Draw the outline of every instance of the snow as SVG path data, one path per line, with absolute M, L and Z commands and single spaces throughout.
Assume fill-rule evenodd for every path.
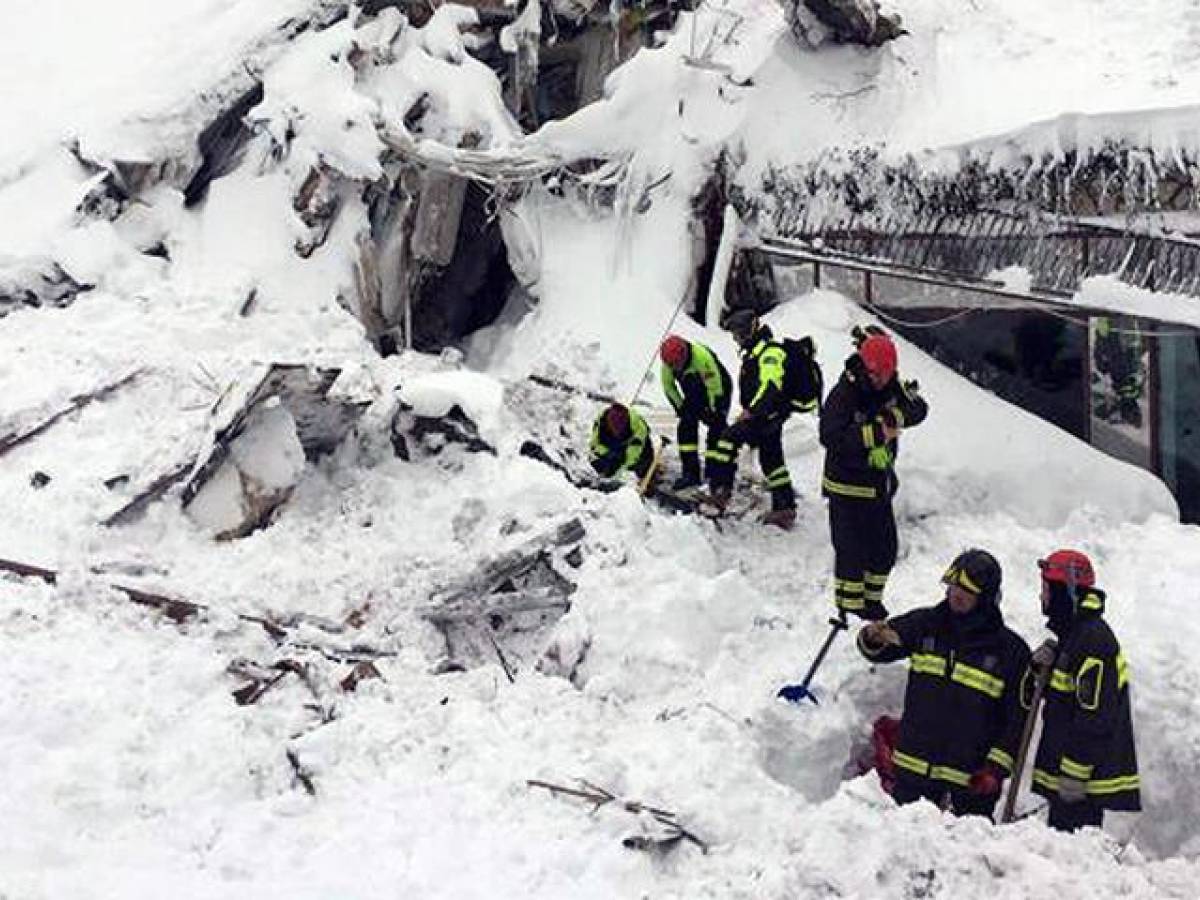
M 1168 0 L 1097 18 L 1091 44 L 1057 34 L 1100 5 L 1079 0 L 1057 5 L 980 3 L 896 3 L 921 42 L 934 43 L 934 13 L 948 64 L 938 80 L 905 72 L 903 41 L 876 54 L 840 47 L 803 55 L 782 38 L 712 136 L 677 117 L 679 91 L 719 104 L 714 74 L 680 70 L 677 51 L 640 54 L 613 79 L 608 100 L 559 127 L 558 139 L 588 148 L 627 132 L 619 146 L 642 154 L 612 216 L 595 216 L 576 200 L 532 191 L 518 211 L 540 259 L 535 301 L 466 345 L 467 370 L 415 353 L 379 360 L 336 297 L 345 292 L 364 209 L 352 191 L 326 243 L 305 260 L 291 249 L 302 229 L 290 202 L 305 153 L 344 152 L 337 165 L 365 174 L 372 142 L 334 125 L 339 102 L 356 123 L 395 116 L 423 87 L 442 98 L 425 133 L 454 136 L 466 123 L 494 122 L 496 144 L 513 134 L 497 111 L 498 85 L 467 57 L 456 68 L 419 48 L 454 51 L 455 29 L 405 30 L 394 50 L 403 55 L 347 92 L 343 63 L 314 52 L 348 47 L 346 25 L 298 37 L 267 70 L 269 115 L 308 123 L 293 160 L 273 165 L 264 140 L 191 211 L 169 187 L 152 192 L 137 221 L 75 228 L 66 209 L 82 180 L 39 128 L 17 146 L 33 179 L 58 166 L 58 177 L 0 187 L 0 203 L 46 198 L 37 241 L 0 252 L 23 260 L 55 248 L 100 286 L 67 309 L 19 310 L 0 321 L 0 411 L 6 425 L 142 366 L 144 376 L 6 455 L 0 468 L 0 555 L 61 570 L 57 585 L 0 575 L 0 771 L 9 790 L 0 811 L 2 891 L 21 898 L 287 895 L 293 897 L 875 897 L 1193 897 L 1200 872 L 1200 758 L 1196 527 L 1182 525 L 1162 484 L 966 383 L 903 341 L 899 364 L 932 404 L 928 422 L 906 434 L 899 464 L 901 555 L 887 594 L 893 612 L 938 601 L 945 563 L 966 545 L 987 546 L 1004 565 L 1005 616 L 1033 643 L 1042 637 L 1034 560 L 1063 545 L 1092 555 L 1129 662 L 1147 812 L 1108 819 L 1106 833 L 1054 834 L 1036 816 L 1011 826 L 947 819 L 926 805 L 895 809 L 870 776 L 846 779 L 846 763 L 876 714 L 899 711 L 903 667 L 867 667 L 842 637 L 816 680 L 821 706 L 796 708 L 773 699 L 779 684 L 800 677 L 827 630 L 832 583 L 814 420 L 798 418 L 786 430 L 787 458 L 801 498 L 796 532 L 670 516 L 640 501 L 631 486 L 609 495 L 580 490 L 516 449 L 536 425 L 581 448 L 599 402 L 534 392 L 523 380 L 531 372 L 653 403 L 652 423 L 671 422 L 651 378 L 657 340 L 669 326 L 734 360 L 729 336 L 677 315 L 691 272 L 687 200 L 726 128 L 742 135 L 760 163 L 802 130 L 787 159 L 855 131 L 835 100 L 817 117 L 806 96 L 859 69 L 880 66 L 873 104 L 890 88 L 937 108 L 905 138 L 1004 128 L 1063 111 L 1072 87 L 1103 71 L 1129 76 L 1111 102 L 1184 102 L 1191 62 L 1177 60 L 1178 84 L 1151 90 L 1168 48 L 1184 46 L 1150 14 L 1186 11 Z M 169 495 L 126 527 L 97 524 L 141 486 L 197 452 L 265 362 L 343 365 L 356 389 L 378 398 L 335 454 L 304 466 L 287 440 L 267 480 L 296 487 L 271 526 L 238 541 L 213 543 Z M 446 647 L 418 611 L 436 588 L 574 516 L 587 529 L 570 612 L 530 639 L 559 661 L 539 667 L 538 652 L 513 655 L 514 683 L 491 658 L 466 671 L 435 674 Z M 284 6 L 193 0 L 156 13 L 165 55 L 104 68 L 103 44 L 70 44 L 78 60 L 95 60 L 98 88 L 121 75 L 154 74 L 155 95 L 131 93 L 82 115 L 90 81 L 56 69 L 41 98 L 63 126 L 118 128 L 128 110 L 172 108 L 272 29 Z M 451 448 L 404 462 L 389 447 L 390 419 L 399 399 L 431 412 L 458 403 L 494 436 L 498 456 Z M 553 797 L 527 778 L 575 786 L 578 777 L 670 811 L 711 846 L 646 855 L 620 846 L 646 823 L 622 809 Z M 829 379 L 850 351 L 848 327 L 871 319 L 843 297 L 821 290 L 792 299 L 768 317 L 780 334 L 814 334 Z M 951 129 L 956 86 L 1051 64 L 1069 47 L 1083 70 Z M 306 664 L 249 707 L 233 703 L 235 660 L 271 664 L 287 657 Z M 209 609 L 182 627 L 124 599 L 112 582 L 182 597 Z M 348 667 L 314 651 L 358 644 L 378 648 L 380 677 L 340 691 Z M 4 40 L 61 37 L 30 3 L 3 12 Z M 300 623 L 281 646 L 237 613 Z M 149 238 L 166 237 L 169 262 L 135 252 Z M 972 47 L 999 66 L 993 75 L 960 62 Z M 669 167 L 673 174 L 636 213 L 643 187 Z M 787 90 L 794 106 L 784 119 L 761 118 Z M 121 0 L 135 39 L 141 35 L 140 3 Z M 8 93 L 0 104 L 7 123 L 29 112 Z M 316 785 L 311 797 L 294 777 L 289 750 Z M 260 296 L 250 316 L 237 313 L 250 288 Z

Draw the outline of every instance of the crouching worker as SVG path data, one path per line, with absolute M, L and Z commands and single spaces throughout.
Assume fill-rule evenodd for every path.
M 641 415 L 634 409 L 619 403 L 613 403 L 604 409 L 594 422 L 589 445 L 589 460 L 594 470 L 600 475 L 607 478 L 614 477 L 625 471 L 631 471 L 644 483 L 648 485 L 654 460 L 654 450 L 649 427 Z
M 1005 625 L 1000 609 L 1001 568 L 995 558 L 979 548 L 962 552 L 944 573 L 945 599 L 936 606 L 920 608 L 892 619 L 868 623 L 859 632 L 857 646 L 871 662 L 885 663 L 908 658 L 910 665 L 899 737 L 892 755 L 896 781 L 891 795 L 903 805 L 924 798 L 957 815 L 992 815 L 1005 778 L 1010 774 L 1027 710 L 1021 699 L 1021 681 L 1031 658 L 1027 643 Z

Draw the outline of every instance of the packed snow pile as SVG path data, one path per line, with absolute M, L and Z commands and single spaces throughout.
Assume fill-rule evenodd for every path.
M 904 667 L 869 667 L 841 637 L 817 677 L 817 707 L 778 702 L 777 687 L 802 675 L 827 630 L 833 584 L 815 419 L 794 417 L 783 437 L 801 514 L 796 531 L 765 530 L 752 515 L 716 523 L 647 505 L 630 485 L 602 492 L 584 462 L 589 427 L 608 397 L 638 398 L 657 433 L 674 427 L 656 382 L 656 345 L 668 327 L 734 360 L 729 334 L 676 315 L 693 271 L 688 205 L 719 149 L 734 143 L 749 169 L 845 138 L 902 94 L 911 112 L 931 103 L 926 136 L 953 137 L 944 112 L 972 48 L 1014 70 L 1058 52 L 1038 39 L 1095 4 L 1019 4 L 1029 17 L 994 47 L 984 38 L 1015 16 L 1010 3 L 892 2 L 913 34 L 879 48 L 796 49 L 779 14 L 713 51 L 729 71 L 685 66 L 691 20 L 716 34 L 720 14 L 705 5 L 657 50 L 643 50 L 608 82 L 608 98 L 525 139 L 503 106 L 498 79 L 467 52 L 473 11 L 446 4 L 420 29 L 389 8 L 376 17 L 321 18 L 327 4 L 188 1 L 138 19 L 133 1 L 119 3 L 147 60 L 80 38 L 45 90 L 46 130 L 10 129 L 0 189 L 0 271 L 61 273 L 91 288 L 64 305 L 20 303 L 0 320 L 0 599 L 0 741 L 8 799 L 0 812 L 0 892 L 28 898 L 252 895 L 391 897 L 1193 896 L 1200 869 L 1200 731 L 1195 724 L 1197 538 L 1161 484 L 966 383 L 902 342 L 901 372 L 918 379 L 931 416 L 907 438 L 899 469 L 900 559 L 887 589 L 893 613 L 939 601 L 945 564 L 965 546 L 986 546 L 1004 565 L 1004 615 L 1034 645 L 1042 638 L 1036 560 L 1058 546 L 1080 547 L 1094 559 L 1130 668 L 1145 812 L 1074 836 L 1050 831 L 1026 791 L 1013 826 L 947 818 L 927 804 L 899 808 L 855 764 L 875 716 L 900 712 Z M 533 292 L 454 352 L 379 356 L 361 306 L 366 238 L 378 236 L 379 186 L 399 186 L 393 154 L 425 142 L 447 159 L 539 149 L 572 156 L 608 149 L 625 171 L 618 198 L 604 208 L 539 179 L 505 212 L 531 252 Z M 195 98 L 248 60 L 260 66 L 264 95 L 245 114 L 257 127 L 196 203 L 162 163 L 204 127 Z M 158 175 L 96 216 L 75 211 L 96 175 L 58 142 L 64 134 L 135 137 Z M 849 328 L 871 319 L 840 295 L 819 290 L 789 299 L 767 318 L 780 335 L 813 334 L 828 380 L 851 351 Z M 1144 38 L 1166 54 L 1178 39 L 1115 17 L 1104 21 L 1089 63 L 1126 76 L 1143 64 Z M 33 3 L 0 12 L 2 48 L 60 38 Z M 271 508 L 238 540 L 216 541 L 256 491 Z M 317 385 L 304 405 L 262 379 L 282 370 Z M 0 94 L 5 125 L 26 120 L 38 92 Z M 99 13 L 83 3 L 70 6 L 72 42 Z M 1023 122 L 1065 99 L 1029 92 Z M 212 497 L 185 503 L 213 459 Z M 6 68 L 42 58 L 30 50 L 4 56 Z M 1160 92 L 1171 103 L 1189 90 L 1180 79 Z M 313 24 L 280 32 L 289 15 Z M 947 21 L 940 52 L 931 23 Z M 338 436 L 314 452 L 313 434 Z

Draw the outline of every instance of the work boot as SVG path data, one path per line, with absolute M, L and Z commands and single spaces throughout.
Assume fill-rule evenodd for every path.
M 785 508 L 781 509 L 773 509 L 762 517 L 762 523 L 775 525 L 784 530 L 791 530 L 795 523 L 797 515 L 795 508 Z

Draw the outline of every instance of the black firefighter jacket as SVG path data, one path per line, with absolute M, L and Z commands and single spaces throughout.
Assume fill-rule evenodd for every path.
M 1029 665 L 1030 651 L 1023 638 L 1005 626 L 1001 612 L 992 602 L 983 602 L 968 615 L 955 615 L 944 601 L 936 606 L 917 609 L 888 621 L 902 640 L 902 646 L 889 645 L 877 650 L 866 645 L 860 632 L 858 647 L 865 657 L 875 662 L 889 662 L 908 657 L 910 666 L 900 733 L 893 755 L 897 778 L 923 790 L 931 786 L 965 791 L 971 775 L 990 762 L 1001 772 L 1011 773 L 1028 706 L 1021 698 L 1021 680 Z
M 1069 631 L 1063 636 L 1046 690 L 1042 734 L 1035 761 L 1033 791 L 1051 799 L 1056 799 L 1060 774 L 1085 782 L 1088 799 L 1105 809 L 1132 811 L 1140 810 L 1140 787 L 1131 715 L 1127 666 L 1116 637 L 1103 618 L 1104 592 L 1087 588 Z
M 885 410 L 902 429 L 921 424 L 928 412 L 928 406 L 911 385 L 907 386 L 895 377 L 880 390 L 873 389 L 861 367 L 849 363 L 821 409 L 819 432 L 820 442 L 826 449 L 822 488 L 823 496 L 863 500 L 887 500 L 893 496 L 899 485 L 893 467 L 899 451 L 899 438 L 888 444 L 892 464 L 882 468 L 873 468 L 868 461 L 870 450 L 885 445 L 881 419 Z

